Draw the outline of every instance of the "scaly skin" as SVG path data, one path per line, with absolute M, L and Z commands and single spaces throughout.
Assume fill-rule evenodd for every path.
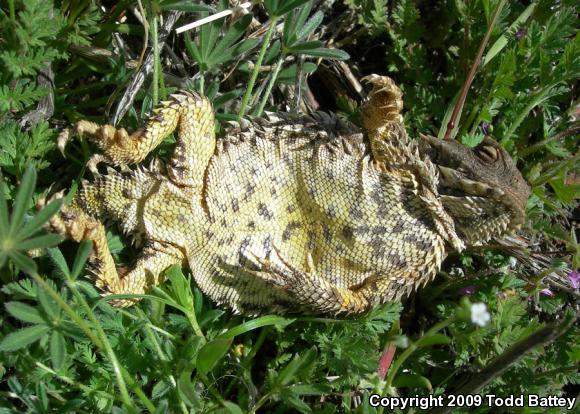
M 125 174 L 112 172 L 87 185 L 77 194 L 73 202 L 51 221 L 52 229 L 75 240 L 93 240 L 91 263 L 98 287 L 108 294 L 144 293 L 163 280 L 162 272 L 175 263 L 188 264 L 199 287 L 215 301 L 246 314 L 298 311 L 310 313 L 361 313 L 378 304 L 399 298 L 434 277 L 449 249 L 462 250 L 467 242 L 472 244 L 510 230 L 522 221 L 523 209 L 508 196 L 522 189 L 506 192 L 493 190 L 495 169 L 481 181 L 469 180 L 462 170 L 435 166 L 416 141 L 408 139 L 402 123 L 402 93 L 390 78 L 373 75 L 368 78 L 374 89 L 362 109 L 363 133 L 327 115 L 316 115 L 312 118 L 256 120 L 231 129 L 223 140 L 215 140 L 213 111 L 207 99 L 194 94 L 178 95 L 155 111 L 145 128 L 130 135 L 124 130 L 81 121 L 71 131 L 93 140 L 103 153 L 92 162 L 104 160 L 118 167 L 140 162 L 172 131 L 178 127 L 177 145 L 166 170 L 138 170 Z M 143 249 L 132 269 L 119 273 L 108 249 L 101 218 L 115 219 L 125 233 L 133 235 Z M 466 197 L 438 194 L 443 180 L 447 187 L 461 187 Z M 459 219 L 470 213 L 473 222 L 484 223 L 474 231 Z M 486 155 L 507 156 L 490 141 Z M 133 299 L 123 299 L 113 302 L 121 307 L 133 303 Z M 60 136 L 61 148 L 71 135 L 69 130 Z M 478 163 L 475 155 L 463 155 L 472 163 Z M 430 152 L 439 145 L 425 140 Z M 519 174 L 511 162 L 509 172 Z M 485 224 L 492 219 L 492 230 Z

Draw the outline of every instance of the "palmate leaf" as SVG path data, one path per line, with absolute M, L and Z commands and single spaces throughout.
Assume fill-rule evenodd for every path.
M 244 34 L 246 29 L 252 21 L 252 15 L 248 14 L 233 24 L 220 39 L 219 35 L 223 25 L 224 19 L 219 19 L 211 23 L 202 26 L 200 29 L 197 42 L 190 41 L 189 36 L 185 36 L 186 47 L 192 58 L 197 62 L 201 69 L 205 71 L 210 70 L 218 65 L 234 60 L 239 56 L 255 47 L 260 43 L 259 39 L 247 39 L 239 41 Z
M 36 235 L 42 230 L 42 226 L 52 215 L 56 213 L 62 204 L 62 200 L 54 200 L 41 212 L 26 223 L 25 216 L 28 206 L 31 202 L 36 182 L 36 172 L 33 166 L 29 166 L 23 176 L 15 200 L 12 212 L 9 219 L 8 208 L 5 197 L 4 181 L 0 178 L 0 267 L 8 257 L 22 270 L 28 273 L 35 273 L 36 265 L 32 259 L 23 253 L 30 249 L 42 248 L 54 246 L 62 240 L 60 236 L 52 234 Z

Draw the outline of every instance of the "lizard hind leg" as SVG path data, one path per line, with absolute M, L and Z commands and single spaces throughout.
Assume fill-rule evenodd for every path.
M 216 145 L 215 130 L 215 119 L 212 106 L 208 99 L 197 94 L 185 92 L 171 96 L 179 104 L 182 111 L 178 124 L 178 133 L 176 146 L 168 167 L 168 176 L 176 185 L 193 188 L 195 193 L 200 193 L 203 185 L 204 172 L 210 159 L 214 153 Z
M 155 242 L 147 242 L 132 269 L 118 271 L 108 246 L 105 227 L 98 219 L 87 213 L 79 205 L 76 198 L 71 205 L 63 207 L 60 213 L 50 219 L 48 225 L 49 229 L 77 242 L 85 240 L 91 240 L 93 246 L 89 261 L 89 270 L 94 276 L 96 286 L 106 295 L 115 294 L 143 294 L 162 281 L 161 275 L 170 265 L 183 262 L 183 254 L 176 247 Z M 115 306 L 130 306 L 139 300 L 130 298 L 110 301 Z
M 84 136 L 98 147 L 103 154 L 95 154 L 88 164 L 92 171 L 96 172 L 96 163 L 100 161 L 106 161 L 116 166 L 124 166 L 140 162 L 168 136 L 179 126 L 179 134 L 176 152 L 173 158 L 173 175 L 178 176 L 183 181 L 187 181 L 191 175 L 188 170 L 194 170 L 194 174 L 199 172 L 196 162 L 189 164 L 192 158 L 198 163 L 207 162 L 213 151 L 215 144 L 213 110 L 208 100 L 196 94 L 184 92 L 183 94 L 172 95 L 172 100 L 163 101 L 159 107 L 154 109 L 144 127 L 130 134 L 123 128 L 116 128 L 111 125 L 103 125 L 83 120 L 78 122 L 72 127 L 64 130 L 58 137 L 58 146 L 62 153 L 68 141 L 74 136 Z

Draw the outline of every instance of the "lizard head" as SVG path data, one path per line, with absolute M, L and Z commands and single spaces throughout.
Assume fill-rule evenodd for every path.
M 440 198 L 445 209 L 454 220 L 457 233 L 467 245 L 476 245 L 515 230 L 524 222 L 526 206 L 531 189 L 517 168 L 515 162 L 499 143 L 487 136 L 476 148 L 469 148 L 454 140 L 444 140 L 422 135 L 419 146 L 421 154 L 436 165 L 440 173 L 439 188 Z

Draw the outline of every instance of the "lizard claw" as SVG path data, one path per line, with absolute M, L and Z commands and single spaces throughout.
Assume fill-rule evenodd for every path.
M 98 164 L 107 160 L 105 156 L 101 154 L 95 154 L 91 156 L 86 165 L 87 167 L 95 177 L 99 175 L 98 168 L 97 169 Z
M 65 153 L 64 153 L 66 145 L 70 140 L 73 133 L 73 132 L 70 128 L 66 128 L 58 135 L 57 140 L 57 146 L 59 150 L 63 156 L 64 158 Z

